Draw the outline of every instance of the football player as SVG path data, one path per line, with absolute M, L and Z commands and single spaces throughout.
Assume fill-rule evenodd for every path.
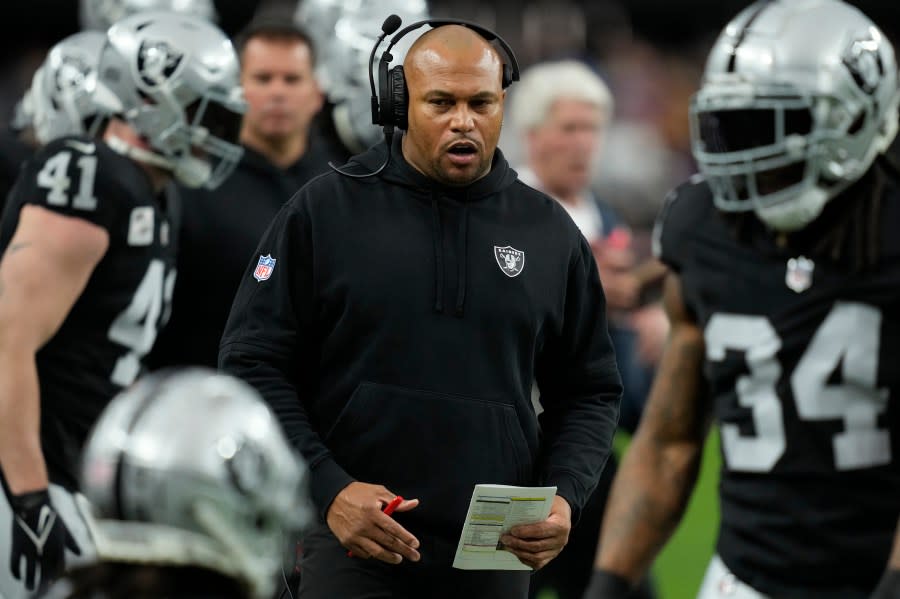
M 254 389 L 237 379 L 205 368 L 161 371 L 145 377 L 113 399 L 101 415 L 86 444 L 80 476 L 82 492 L 92 506 L 87 521 L 96 544 L 98 563 L 74 570 L 48 592 L 48 597 L 79 597 L 135 599 L 181 598 L 270 599 L 281 584 L 284 535 L 302 530 L 315 515 L 308 495 L 306 463 L 289 445 L 274 414 Z
M 235 378 L 205 368 L 163 370 L 144 377 L 113 399 L 101 415 L 86 444 L 80 472 L 81 488 L 90 505 L 87 521 L 97 547 L 98 563 L 72 571 L 47 596 L 147 598 L 270 598 L 281 580 L 282 534 L 302 530 L 314 516 L 306 482 L 306 465 L 289 445 L 275 416 L 253 388 Z
M 891 558 L 900 511 L 900 371 L 894 366 L 900 351 L 900 206 L 897 176 L 885 166 L 883 153 L 897 134 L 898 82 L 894 50 L 878 28 L 857 9 L 838 0 L 777 0 L 756 2 L 728 23 L 710 52 L 702 85 L 692 102 L 693 152 L 703 175 L 673 191 L 660 215 L 655 235 L 657 253 L 669 267 L 664 300 L 673 327 L 643 419 L 619 471 L 601 534 L 590 598 L 625 598 L 675 529 L 691 493 L 710 422 L 718 421 L 723 460 L 719 490 L 721 518 L 716 551 L 699 592 L 702 599 L 772 597 L 846 599 L 869 598 L 882 580 L 877 597 L 900 597 L 900 547 Z
M 163 189 L 173 177 L 187 185 L 213 187 L 229 174 L 242 152 L 235 142 L 243 108 L 236 53 L 225 35 L 204 19 L 170 13 L 144 13 L 124 19 L 110 29 L 98 61 L 99 90 L 111 92 L 94 96 L 112 116 L 101 140 L 83 136 L 61 137 L 47 144 L 26 164 L 10 198 L 0 228 L 0 456 L 4 494 L 0 506 L 0 596 L 15 599 L 56 575 L 63 566 L 64 549 L 84 553 L 84 532 L 70 492 L 77 488 L 76 461 L 89 429 L 109 399 L 139 376 L 143 359 L 167 317 L 174 280 L 173 207 Z

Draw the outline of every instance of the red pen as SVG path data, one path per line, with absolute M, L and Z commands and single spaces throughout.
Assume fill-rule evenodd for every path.
M 395 510 L 404 500 L 402 496 L 396 495 L 383 509 L 383 514 L 390 516 Z M 349 557 L 353 557 L 352 551 L 348 551 L 347 556 Z

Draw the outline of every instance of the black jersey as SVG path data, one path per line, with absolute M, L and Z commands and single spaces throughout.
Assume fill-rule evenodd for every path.
M 34 148 L 20 139 L 18 133 L 7 127 L 0 127 L 0 215 L 13 184 L 17 178 L 24 162 L 34 154 Z
M 720 427 L 723 461 L 720 495 L 722 519 L 717 552 L 735 575 L 759 590 L 780 597 L 867 597 L 886 565 L 900 510 L 900 371 L 895 364 L 900 351 L 900 244 L 895 232 L 900 224 L 900 196 L 890 187 L 883 204 L 883 251 L 877 268 L 856 274 L 834 261 L 781 249 L 771 241 L 739 242 L 735 230 L 714 207 L 708 186 L 697 179 L 673 192 L 661 214 L 654 239 L 661 259 L 680 275 L 685 304 L 704 332 L 706 348 L 705 372 Z
M 6 248 L 17 226 L 19 212 L 24 205 L 32 204 L 69 216 L 79 217 L 108 230 L 109 246 L 57 333 L 38 352 L 37 363 L 41 394 L 42 444 L 52 482 L 73 486 L 77 478 L 76 459 L 89 430 L 109 400 L 140 373 L 143 356 L 150 350 L 162 322 L 167 318 L 175 274 L 174 261 L 175 249 L 170 229 L 171 205 L 153 191 L 149 177 L 137 163 L 112 151 L 106 144 L 83 137 L 58 138 L 43 148 L 25 166 L 11 195 L 0 229 L 0 247 Z

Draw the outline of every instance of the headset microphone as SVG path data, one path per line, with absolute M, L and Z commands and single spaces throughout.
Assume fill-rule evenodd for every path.
M 379 103 L 373 73 L 374 57 L 377 49 L 385 38 L 397 31 L 402 23 L 401 18 L 395 14 L 391 14 L 384 21 L 382 27 L 382 33 L 378 38 L 371 52 L 369 60 L 369 77 L 371 92 L 371 102 L 372 118 L 374 123 L 379 122 Z M 352 174 L 341 169 L 329 161 L 328 166 L 340 174 L 353 178 L 367 178 L 378 174 L 383 171 L 390 162 L 392 141 L 394 130 L 393 124 L 388 124 L 383 127 L 387 148 L 387 157 L 384 163 L 375 171 L 363 174 Z M 391 61 L 392 57 L 388 56 L 386 60 Z

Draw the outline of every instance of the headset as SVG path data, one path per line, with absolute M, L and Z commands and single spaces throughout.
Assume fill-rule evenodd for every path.
M 390 148 L 395 127 L 406 130 L 408 123 L 408 90 L 402 64 L 389 69 L 389 64 L 395 58 L 389 52 L 399 40 L 412 31 L 426 25 L 435 28 L 446 25 L 460 25 L 473 30 L 490 43 L 495 41 L 507 59 L 503 62 L 501 83 L 503 90 L 520 78 L 518 62 L 512 49 L 503 38 L 493 31 L 470 21 L 450 18 L 421 20 L 413 23 L 397 32 L 403 20 L 396 14 L 391 14 L 385 20 L 382 26 L 382 33 L 378 38 L 369 57 L 369 79 L 371 91 L 371 107 L 373 124 L 382 125 L 388 148 L 387 160 L 374 172 L 363 174 L 352 174 L 344 171 L 329 162 L 329 166 L 340 174 L 354 178 L 364 178 L 376 175 L 386 167 L 390 160 Z M 379 80 L 377 93 L 373 70 L 375 53 L 385 37 L 395 33 L 378 64 Z

